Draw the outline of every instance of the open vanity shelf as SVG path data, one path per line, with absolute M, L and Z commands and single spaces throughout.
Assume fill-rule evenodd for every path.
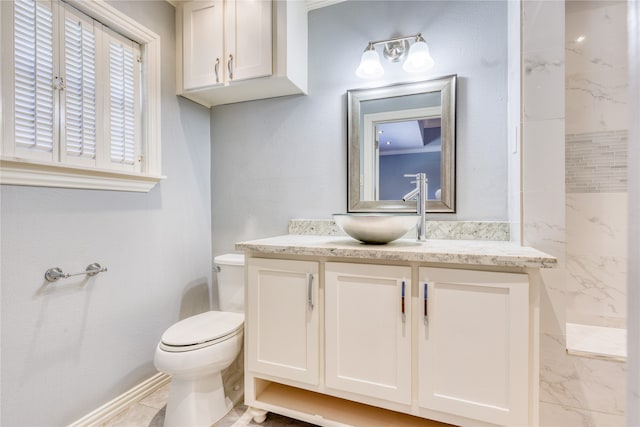
M 346 425 L 376 427 L 402 426 L 411 427 L 441 427 L 450 425 L 434 421 L 347 400 L 327 395 L 256 378 L 256 387 L 262 390 L 256 397 L 256 401 L 260 402 L 264 409 L 275 412 L 279 412 L 294 418 L 314 424 Z

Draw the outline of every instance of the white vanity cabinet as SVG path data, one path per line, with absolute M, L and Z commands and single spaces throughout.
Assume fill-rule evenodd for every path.
M 394 266 L 330 262 L 325 264 L 325 362 L 326 368 L 325 381 L 328 388 L 351 392 L 409 405 L 411 400 L 411 268 L 403 266 Z
M 291 235 L 238 243 L 236 247 L 245 251 L 248 266 L 246 294 L 245 352 L 245 402 L 258 420 L 268 410 L 317 425 L 384 427 L 391 425 L 414 426 L 435 425 L 439 422 L 468 427 L 535 426 L 538 422 L 538 357 L 540 268 L 554 267 L 558 260 L 534 249 L 503 242 L 430 241 L 417 246 L 413 241 L 384 246 L 354 244 L 350 239 L 333 236 L 297 236 Z
M 208 107 L 221 104 L 306 92 L 307 82 L 307 12 L 304 2 L 289 0 L 192 0 L 177 3 L 176 23 L 177 31 L 176 43 L 177 61 L 177 90 L 178 94 Z
M 254 372 L 265 374 L 309 384 L 318 384 L 319 350 L 319 314 L 320 307 L 318 303 L 318 263 L 310 261 L 278 260 L 274 259 L 249 258 L 247 264 L 247 293 L 245 300 L 248 309 L 247 313 L 245 331 L 247 339 L 247 352 L 248 369 Z
M 521 274 L 438 268 L 419 268 L 418 375 L 418 398 L 420 407 L 452 414 L 463 414 L 469 418 L 501 425 L 528 425 L 529 361 L 529 290 L 527 274 Z

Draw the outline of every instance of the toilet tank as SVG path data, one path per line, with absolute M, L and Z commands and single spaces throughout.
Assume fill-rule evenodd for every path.
M 219 307 L 221 311 L 240 312 L 244 312 L 244 254 L 238 253 L 230 253 L 214 257 L 214 267 L 217 273 L 217 280 Z

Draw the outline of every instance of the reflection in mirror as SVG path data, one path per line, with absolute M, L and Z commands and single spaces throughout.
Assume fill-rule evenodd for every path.
M 455 150 L 455 75 L 439 79 L 377 88 L 348 91 L 349 129 L 349 212 L 378 211 L 399 212 L 416 210 L 415 201 L 404 202 L 400 198 L 416 186 L 404 174 L 427 173 L 428 189 L 427 212 L 454 212 L 455 188 L 454 154 Z

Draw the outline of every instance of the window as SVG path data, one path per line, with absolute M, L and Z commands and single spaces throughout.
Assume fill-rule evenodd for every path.
M 141 191 L 149 191 L 160 179 L 159 107 L 153 101 L 159 100 L 159 37 L 101 1 L 16 0 L 1 2 L 2 42 L 3 52 L 14 52 L 9 58 L 3 54 L 2 78 L 3 100 L 3 138 L 0 183 Z

